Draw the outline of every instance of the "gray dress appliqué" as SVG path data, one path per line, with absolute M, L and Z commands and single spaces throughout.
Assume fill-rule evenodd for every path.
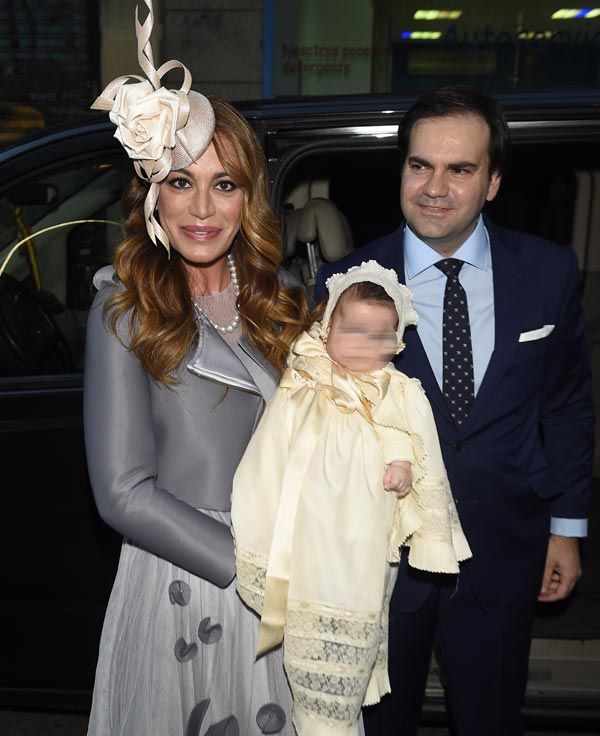
M 237 595 L 234 582 L 222 589 L 125 541 L 105 620 L 96 675 L 93 704 L 88 734 L 95 736 L 146 736 L 151 733 L 169 736 L 206 736 L 210 728 L 233 716 L 237 722 L 240 734 L 251 736 L 271 733 L 292 736 L 291 699 L 279 650 L 255 661 L 258 632 L 257 617 L 246 608 Z M 170 602 L 169 589 L 174 579 L 190 587 L 190 601 L 184 606 Z M 208 512 L 221 521 L 229 521 L 228 512 Z M 205 700 L 209 701 L 200 721 L 196 707 Z M 213 730 L 214 734 L 234 734 L 232 724 L 227 731 Z M 274 722 L 278 731 L 270 730 Z
M 123 544 L 117 574 L 108 605 L 102 634 L 88 734 L 94 736 L 260 736 L 264 733 L 294 734 L 291 718 L 291 697 L 283 669 L 281 649 L 255 660 L 259 620 L 241 601 L 235 590 L 235 580 L 222 587 L 126 539 Z M 104 329 L 98 312 L 91 319 L 92 336 L 88 356 L 94 367 L 86 372 L 89 394 L 86 400 L 86 442 L 93 488 L 99 509 L 124 536 L 136 536 L 135 517 L 146 512 L 143 546 L 150 549 L 154 541 L 147 531 L 154 528 L 162 555 L 178 549 L 177 540 L 189 535 L 185 559 L 193 559 L 193 515 L 188 519 L 178 502 L 184 502 L 192 513 L 202 516 L 200 528 L 212 532 L 212 528 L 230 524 L 228 504 L 231 478 L 244 447 L 238 436 L 249 437 L 259 415 L 261 402 L 255 401 L 257 410 L 248 411 L 249 395 L 230 386 L 224 399 L 224 386 L 183 368 L 180 383 L 173 393 L 153 384 L 112 397 L 118 383 L 113 377 L 108 395 L 114 406 L 105 409 L 106 397 L 98 390 L 103 374 L 115 370 L 121 381 L 143 381 L 130 353 Z M 146 469 L 137 467 L 147 462 L 139 449 L 134 470 L 142 477 L 131 493 L 134 518 L 122 521 L 116 512 L 124 494 L 103 488 L 124 483 L 130 472 L 103 467 L 122 464 L 118 442 L 112 443 L 111 436 L 128 436 L 133 430 L 109 419 L 133 392 L 139 409 L 140 396 L 148 396 L 148 408 L 135 432 L 153 433 L 156 450 Z M 253 356 L 243 341 L 232 350 L 262 393 L 274 387 L 273 377 L 261 372 L 261 357 Z M 155 520 L 144 504 L 155 505 L 178 520 L 170 540 L 168 518 Z M 224 565 L 213 572 L 210 561 L 198 560 L 196 569 L 223 581 Z M 207 472 L 207 464 L 214 456 L 221 465 L 231 465 L 217 477 Z M 122 409 L 119 421 L 126 421 L 132 407 Z M 105 501 L 104 494 L 116 493 L 117 501 Z M 149 483 L 151 487 L 140 496 L 137 488 Z M 105 363 L 102 358 L 104 348 L 112 354 Z M 204 339 L 221 340 L 214 333 Z M 164 487 L 173 498 L 164 498 Z M 216 343 L 217 353 L 225 342 Z M 223 488 L 216 494 L 215 483 Z M 102 298 L 95 307 L 101 310 Z

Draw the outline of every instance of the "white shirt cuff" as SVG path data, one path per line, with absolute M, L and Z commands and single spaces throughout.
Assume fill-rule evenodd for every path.
M 588 519 L 559 518 L 552 517 L 550 529 L 551 534 L 569 537 L 586 537 L 588 533 Z

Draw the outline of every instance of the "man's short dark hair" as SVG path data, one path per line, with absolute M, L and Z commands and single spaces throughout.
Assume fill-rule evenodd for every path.
M 490 175 L 496 170 L 502 175 L 508 162 L 510 143 L 510 135 L 504 114 L 494 97 L 473 87 L 456 85 L 439 88 L 422 94 L 409 109 L 400 123 L 398 134 L 398 144 L 401 151 L 403 165 L 408 152 L 411 133 L 416 123 L 425 119 L 462 115 L 475 115 L 486 121 L 490 134 L 488 155 Z

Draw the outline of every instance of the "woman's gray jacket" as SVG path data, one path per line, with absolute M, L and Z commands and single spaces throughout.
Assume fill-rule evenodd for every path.
M 110 266 L 97 273 L 94 282 L 99 291 L 92 305 L 88 321 L 84 387 L 84 431 L 89 473 L 97 507 L 102 518 L 129 541 L 223 588 L 233 579 L 235 568 L 233 542 L 229 527 L 203 513 L 200 509 L 229 510 L 233 475 L 264 407 L 264 398 L 244 363 L 251 361 L 252 372 L 262 370 L 268 386 L 274 391 L 279 374 L 242 338 L 238 357 L 206 320 L 200 320 L 198 345 L 176 373 L 177 384 L 169 388 L 151 379 L 134 354 L 125 347 L 128 343 L 127 317 L 119 322 L 120 341 L 105 324 L 103 310 L 106 298 L 118 288 Z

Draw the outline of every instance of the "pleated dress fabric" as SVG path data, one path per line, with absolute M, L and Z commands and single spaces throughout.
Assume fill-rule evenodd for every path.
M 203 736 L 212 726 L 211 736 L 257 735 L 270 732 L 290 736 L 295 733 L 291 723 L 291 697 L 283 668 L 281 648 L 255 661 L 258 638 L 258 617 L 242 603 L 235 589 L 235 581 L 221 589 L 125 541 L 104 624 L 88 733 L 94 736 Z M 228 523 L 229 513 L 207 511 L 211 516 Z M 239 732 L 231 721 L 232 715 L 237 719 Z M 203 714 L 203 702 L 210 700 Z

